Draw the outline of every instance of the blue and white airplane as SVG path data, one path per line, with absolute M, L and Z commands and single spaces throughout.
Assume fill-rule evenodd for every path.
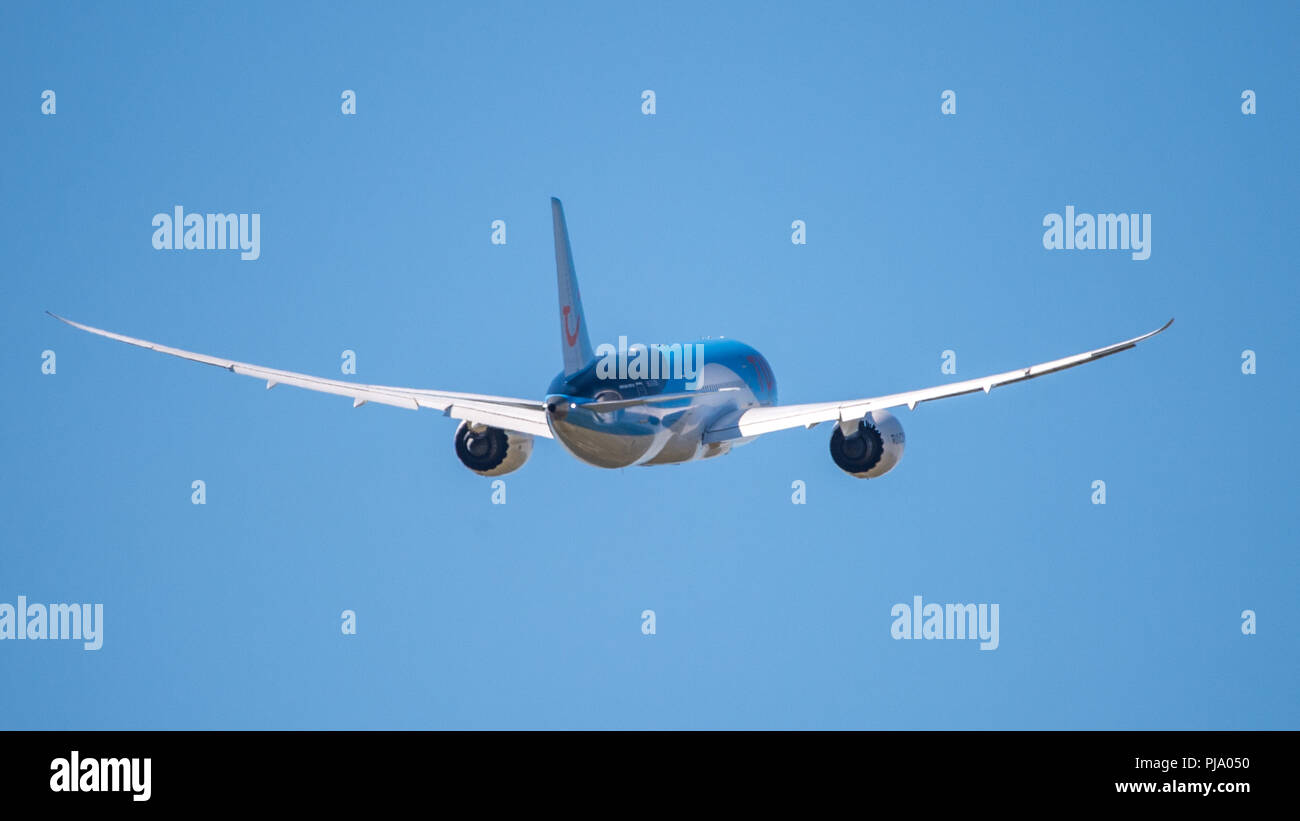
M 530 457 L 535 437 L 554 439 L 581 461 L 603 468 L 684 463 L 719 456 L 766 433 L 833 422 L 830 451 L 835 464 L 859 479 L 879 477 L 896 466 L 904 453 L 903 427 L 889 409 L 991 389 L 1080 365 L 1129 349 L 1169 327 L 1173 319 L 1155 331 L 1099 349 L 985 377 L 883 396 L 808 404 L 778 405 L 774 372 L 757 349 L 733 340 L 709 340 L 683 345 L 592 348 L 575 273 L 567 227 L 561 202 L 551 199 L 564 368 L 539 400 L 362 384 L 283 371 L 177 349 L 88 326 L 51 314 L 69 325 L 97 335 L 264 380 L 268 389 L 283 384 L 352 398 L 354 408 L 371 402 L 414 410 L 428 408 L 462 421 L 454 435 L 455 454 L 468 469 L 488 477 L 517 471 Z

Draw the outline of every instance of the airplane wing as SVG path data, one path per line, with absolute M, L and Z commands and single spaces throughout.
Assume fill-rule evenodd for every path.
M 752 408 L 721 417 L 705 434 L 704 442 L 718 442 L 752 437 L 775 431 L 802 426 L 809 428 L 826 421 L 835 421 L 848 428 L 849 433 L 856 429 L 859 420 L 869 411 L 905 406 L 913 410 L 918 403 L 982 391 L 986 394 L 995 387 L 1022 381 L 1091 362 L 1134 347 L 1139 343 L 1163 331 L 1173 323 L 1171 318 L 1163 327 L 1140 336 L 1087 352 L 1003 373 L 907 392 L 847 401 Z
M 71 326 L 90 333 L 192 361 L 218 366 L 235 373 L 265 380 L 267 390 L 280 384 L 352 398 L 354 408 L 370 402 L 409 409 L 430 408 L 452 418 L 552 439 L 543 402 L 484 395 L 362 384 L 273 369 L 182 350 L 88 326 L 46 311 L 49 315 Z

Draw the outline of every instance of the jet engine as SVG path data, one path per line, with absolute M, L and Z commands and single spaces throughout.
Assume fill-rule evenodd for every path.
M 843 470 L 858 478 L 875 478 L 883 475 L 893 469 L 901 459 L 904 451 L 905 438 L 901 424 L 889 411 L 879 410 L 867 413 L 859 422 L 856 431 L 846 437 L 840 425 L 836 424 L 830 442 L 830 452 L 835 463 Z
M 476 473 L 486 476 L 498 476 L 510 473 L 523 466 L 531 454 L 533 443 L 533 436 L 526 434 L 463 421 L 455 432 L 454 442 L 456 455 L 465 466 Z

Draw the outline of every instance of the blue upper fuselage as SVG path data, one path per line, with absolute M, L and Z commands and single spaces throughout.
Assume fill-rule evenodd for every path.
M 620 357 L 618 347 L 604 344 L 597 349 L 597 356 L 573 375 L 558 374 L 549 385 L 547 394 L 592 399 L 603 392 L 616 391 L 624 398 L 711 389 L 717 390 L 717 378 L 710 378 L 714 371 L 706 366 L 716 365 L 726 369 L 746 385 L 758 405 L 776 404 L 777 391 L 773 373 L 765 358 L 755 348 L 731 339 L 712 339 L 676 346 L 661 356 L 657 368 L 650 370 L 656 363 L 650 351 L 646 352 L 642 363 L 637 363 L 637 351 L 627 351 Z M 693 372 L 703 377 L 697 385 L 685 377 Z M 621 357 L 625 366 L 621 375 L 616 367 Z M 691 351 L 702 353 L 698 359 Z

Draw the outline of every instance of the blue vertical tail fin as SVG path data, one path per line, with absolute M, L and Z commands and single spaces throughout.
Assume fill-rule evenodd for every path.
M 573 258 L 562 204 L 557 198 L 551 198 L 561 328 L 562 332 L 561 339 L 565 376 L 574 374 L 595 357 L 590 342 L 574 267 Z

